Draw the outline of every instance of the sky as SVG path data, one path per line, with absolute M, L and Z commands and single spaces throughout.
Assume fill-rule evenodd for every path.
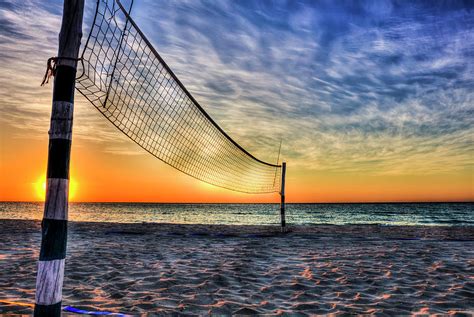
M 191 93 L 222 128 L 246 149 L 260 159 L 275 163 L 279 144 L 282 139 L 281 158 L 287 162 L 287 202 L 457 201 L 474 201 L 474 3 L 469 1 L 208 1 L 167 1 L 135 0 L 131 15 L 170 67 Z M 51 85 L 40 87 L 47 59 L 56 54 L 62 7 L 62 1 L 16 0 L 0 0 L 0 200 L 27 201 L 44 199 L 49 120 L 51 109 Z M 278 194 L 252 195 L 236 193 L 199 182 L 161 162 L 136 145 L 103 118 L 101 114 L 80 95 L 76 94 L 71 170 L 71 201 L 219 202 L 279 202 Z M 93 15 L 95 1 L 86 0 L 83 44 Z

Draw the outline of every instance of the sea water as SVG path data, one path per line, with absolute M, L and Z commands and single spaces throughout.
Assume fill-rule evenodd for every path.
M 195 224 L 269 225 L 279 224 L 280 219 L 279 204 L 174 204 L 152 203 L 71 203 L 69 209 L 69 221 L 76 221 L 131 223 L 143 222 L 166 223 Z M 286 204 L 287 223 L 296 225 L 327 224 L 339 225 L 346 224 L 412 225 L 455 225 L 474 226 L 474 203 L 379 203 L 359 204 L 348 203 L 344 204 Z M 31 202 L 0 202 L 0 219 L 30 219 L 41 220 L 43 211 L 44 203 Z

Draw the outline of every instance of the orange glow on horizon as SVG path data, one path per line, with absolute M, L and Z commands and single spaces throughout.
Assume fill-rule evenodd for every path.
M 70 201 L 79 202 L 155 202 L 178 203 L 279 203 L 279 193 L 255 195 L 234 192 L 201 182 L 172 168 L 136 147 L 136 155 L 121 155 L 107 153 L 102 146 L 77 137 L 73 144 L 71 161 Z M 461 201 L 474 201 L 473 175 L 471 170 L 459 170 L 448 173 L 383 175 L 372 174 L 322 171 L 299 168 L 289 160 L 287 174 L 286 197 L 287 202 L 338 202 L 386 202 Z M 42 139 L 34 139 L 27 142 L 18 142 L 12 138 L 2 139 L 4 148 L 15 149 L 11 151 L 2 151 L 0 170 L 2 181 L 0 185 L 0 201 L 44 201 L 46 188 L 45 174 L 47 163 L 48 138 L 46 132 Z

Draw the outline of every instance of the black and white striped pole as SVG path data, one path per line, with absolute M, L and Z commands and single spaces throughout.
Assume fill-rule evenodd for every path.
M 54 80 L 52 110 L 49 134 L 49 142 L 46 197 L 42 226 L 42 239 L 38 267 L 34 316 L 61 316 L 62 291 L 65 263 L 67 236 L 69 176 L 69 168 L 72 134 L 75 82 L 77 63 L 82 33 L 82 24 L 84 4 L 84 0 L 64 0 L 62 23 L 59 38 L 58 56 L 54 60 L 56 64 L 53 70 Z
M 286 167 L 286 162 L 282 162 L 281 187 L 280 195 L 281 197 L 280 209 L 281 223 L 281 232 L 285 232 L 286 223 L 285 214 L 285 187 Z

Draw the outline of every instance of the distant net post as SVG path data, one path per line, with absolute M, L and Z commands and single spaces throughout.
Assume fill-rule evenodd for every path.
M 84 4 L 84 0 L 64 0 L 62 23 L 59 38 L 58 56 L 52 59 L 56 64 L 52 69 L 52 73 L 55 77 L 54 82 L 51 120 L 49 134 L 49 142 L 46 195 L 44 212 L 42 224 L 42 238 L 37 277 L 34 316 L 61 316 L 62 292 L 66 251 L 67 235 L 69 180 L 69 168 L 72 134 L 75 83 L 78 56 L 82 34 L 82 24 Z
M 285 230 L 286 225 L 285 212 L 285 186 L 286 166 L 286 162 L 282 162 L 281 181 L 281 189 L 280 193 L 281 199 L 280 207 L 281 225 L 281 229 L 283 233 Z

